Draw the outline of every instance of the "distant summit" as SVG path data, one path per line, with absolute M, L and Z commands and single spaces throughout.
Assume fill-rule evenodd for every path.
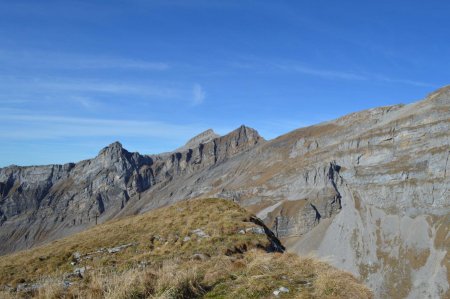
M 116 154 L 120 154 L 124 149 L 121 143 L 117 141 L 116 141 L 105 147 L 101 150 L 100 149 L 99 155 Z
M 212 129 L 209 129 L 195 136 L 189 140 L 187 142 L 185 145 L 175 150 L 177 152 L 186 151 L 184 150 L 195 148 L 200 144 L 209 142 L 216 138 L 220 137 L 220 135 L 215 133 Z

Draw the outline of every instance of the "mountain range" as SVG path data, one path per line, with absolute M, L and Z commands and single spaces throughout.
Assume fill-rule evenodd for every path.
M 271 140 L 266 140 L 254 129 L 242 126 L 222 137 L 208 129 L 173 152 L 151 155 L 128 152 L 118 141 L 103 148 L 96 157 L 76 163 L 28 167 L 10 166 L 0 169 L 0 254 L 7 254 L 47 243 L 73 234 L 110 220 L 143 213 L 187 199 L 202 198 L 219 198 L 234 201 L 264 221 L 289 251 L 303 255 L 312 254 L 327 259 L 331 264 L 360 278 L 375 294 L 375 298 L 450 298 L 450 168 L 450 87 L 445 87 L 432 93 L 422 100 L 411 104 L 380 107 L 350 114 L 334 120 L 296 130 Z

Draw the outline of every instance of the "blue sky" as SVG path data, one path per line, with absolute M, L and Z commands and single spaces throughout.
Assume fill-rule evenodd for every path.
M 94 157 L 103 146 L 119 139 L 128 150 L 149 154 L 169 151 L 181 145 L 192 136 L 210 127 L 222 135 L 243 124 L 253 127 L 268 139 L 298 128 L 371 107 L 411 102 L 450 82 L 450 32 L 450 1 L 278 1 L 214 1 L 210 0 L 152 1 L 137 0 L 117 1 L 44 1 L 0 0 L 0 166 L 62 163 Z

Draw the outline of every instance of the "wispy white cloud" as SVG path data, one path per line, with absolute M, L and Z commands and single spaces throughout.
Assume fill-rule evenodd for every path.
M 59 102 L 67 100 L 78 103 L 85 108 L 91 108 L 103 98 L 108 97 L 109 101 L 125 97 L 131 97 L 137 101 L 157 101 L 168 100 L 182 102 L 189 104 L 193 101 L 197 103 L 201 102 L 202 98 L 202 89 L 198 90 L 194 96 L 192 85 L 173 82 L 159 82 L 136 80 L 128 80 L 118 81 L 106 79 L 82 79 L 78 78 L 32 77 L 25 76 L 17 77 L 6 77 L 0 75 L 0 103 L 10 104 L 19 103 L 19 100 L 24 101 L 39 102 L 46 101 Z
M 139 60 L 124 59 L 112 58 L 85 58 L 78 60 L 70 67 L 84 69 L 82 68 L 88 69 L 97 68 L 95 69 L 118 68 L 144 70 L 162 71 L 167 70 L 170 68 L 169 64 L 162 62 L 151 62 Z
M 389 83 L 397 83 L 414 86 L 423 87 L 428 87 L 437 88 L 440 86 L 439 85 L 418 81 L 406 79 L 392 78 L 381 75 L 376 74 L 372 74 L 372 77 L 376 80 Z
M 0 138 L 12 140 L 35 140 L 52 139 L 76 137 L 123 137 L 158 138 L 171 139 L 175 138 L 179 139 L 188 138 L 205 129 L 198 125 L 182 125 L 159 121 L 140 121 L 125 119 L 84 118 L 49 115 L 34 115 L 28 112 L 17 113 L 8 113 L 1 118 L 0 125 L 8 125 L 8 130 L 0 130 Z
M 200 84 L 194 84 L 193 89 L 193 104 L 196 105 L 202 104 L 206 97 L 206 93 Z
M 69 53 L 50 52 L 40 51 L 15 51 L 0 49 L 0 64 L 20 66 L 28 68 L 64 69 L 129 69 L 151 71 L 164 71 L 169 69 L 170 65 L 165 62 L 151 61 L 127 58 L 125 57 L 115 57 L 100 55 L 92 55 Z
M 29 102 L 29 100 L 21 99 L 4 99 L 0 97 L 0 104 L 5 105 L 24 104 Z
M 91 111 L 99 107 L 99 103 L 91 98 L 90 97 L 82 96 L 71 96 L 70 99 L 77 103 L 86 109 Z
M 429 83 L 416 80 L 402 78 L 398 78 L 375 73 L 373 72 L 364 72 L 341 70 L 327 69 L 311 66 L 298 61 L 293 61 L 273 62 L 258 58 L 253 58 L 238 62 L 232 62 L 230 65 L 235 68 L 242 69 L 272 71 L 270 72 L 278 71 L 296 73 L 333 80 L 365 81 L 369 81 L 391 83 L 395 83 L 414 86 L 425 87 L 430 87 L 437 88 L 439 85 Z
M 367 80 L 367 78 L 360 74 L 352 72 L 342 71 L 330 70 L 317 68 L 307 67 L 302 65 L 296 64 L 274 64 L 275 67 L 281 70 L 295 72 L 304 74 L 332 79 L 356 80 Z
M 183 90 L 179 88 L 168 87 L 160 85 L 156 85 L 140 83 L 128 82 L 124 83 L 111 81 L 101 80 L 40 80 L 40 79 L 30 83 L 29 87 L 34 87 L 44 89 L 48 91 L 63 91 L 84 92 L 88 92 L 112 94 L 124 94 L 140 96 L 153 96 L 165 98 L 175 98 L 179 97 L 183 94 Z

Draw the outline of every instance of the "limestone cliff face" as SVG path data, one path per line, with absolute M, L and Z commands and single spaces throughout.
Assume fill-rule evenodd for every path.
M 187 175 L 222 162 L 263 142 L 263 140 L 255 130 L 243 126 L 223 137 L 216 137 L 204 143 L 195 143 L 193 149 L 188 147 L 183 151 L 151 156 L 142 155 L 126 151 L 120 143 L 116 142 L 101 150 L 96 158 L 74 164 L 24 167 L 13 166 L 0 169 L 0 252 L 4 253 L 27 247 L 64 236 L 115 216 L 127 206 L 130 199 L 139 200 L 142 193 L 156 186 L 164 186 L 176 177 Z
M 275 139 L 261 148 L 262 156 L 281 148 L 271 160 L 256 161 L 245 173 L 251 179 L 241 183 L 240 191 L 246 196 L 239 198 L 243 205 L 250 205 L 281 237 L 285 237 L 288 249 L 304 254 L 314 252 L 331 260 L 333 264 L 360 276 L 375 290 L 378 298 L 445 298 L 450 295 L 449 287 L 450 260 L 448 251 L 450 243 L 450 175 L 450 88 L 445 88 L 428 96 L 425 100 L 414 104 L 379 108 L 352 114 L 337 120 L 298 130 Z M 330 162 L 340 166 L 333 179 L 329 176 Z M 336 194 L 340 196 L 341 210 L 328 208 L 336 199 Z M 259 186 L 255 190 L 248 186 Z M 324 208 L 315 210 L 312 206 Z
M 210 138 L 211 132 L 205 134 L 206 142 L 194 142 L 177 152 L 148 156 L 127 152 L 118 143 L 107 147 L 94 159 L 61 166 L 27 167 L 8 167 L 0 170 L 0 242 L 0 251 L 5 252 L 26 247 L 77 231 L 95 223 L 95 215 L 99 215 L 99 221 L 123 215 L 139 213 L 187 198 L 206 197 L 226 198 L 239 203 L 255 213 L 280 237 L 284 239 L 288 249 L 304 254 L 312 252 L 327 258 L 335 265 L 360 277 L 375 291 L 377 298 L 446 298 L 450 296 L 450 258 L 448 251 L 450 242 L 450 86 L 434 92 L 418 103 L 376 108 L 351 114 L 335 120 L 296 130 L 270 141 L 264 141 L 253 129 L 242 127 L 225 136 Z

